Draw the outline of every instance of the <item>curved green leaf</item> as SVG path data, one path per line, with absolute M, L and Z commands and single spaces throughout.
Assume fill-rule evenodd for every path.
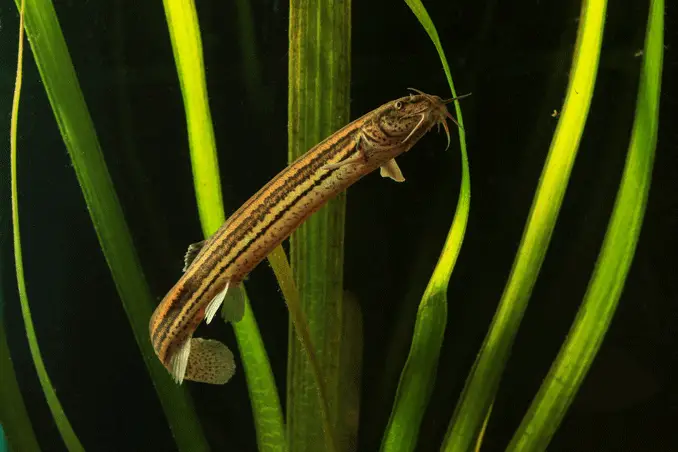
M 588 114 L 597 72 L 605 19 L 606 0 L 584 0 L 581 12 L 579 31 L 567 94 L 519 248 L 512 270 L 490 329 L 477 358 L 448 428 L 443 447 L 445 452 L 460 451 L 466 452 L 475 444 L 490 406 L 493 401 L 516 334 L 543 261 L 564 195 Z
M 12 106 L 10 133 L 10 158 L 12 213 L 13 239 L 16 275 L 22 314 L 28 340 L 30 351 L 42 389 L 59 432 L 65 444 L 69 451 L 85 451 L 69 421 L 57 396 L 42 359 L 32 319 L 27 293 L 23 264 L 19 215 L 18 185 L 17 172 L 17 134 L 19 106 L 23 72 L 24 11 L 25 6 L 23 0 L 19 7 L 20 13 L 18 61 L 14 95 Z
M 0 383 L 0 429 L 4 429 L 7 443 L 14 450 L 32 452 L 40 450 L 18 383 L 11 358 L 4 326 L 4 323 L 0 319 Z M 2 293 L 0 293 L 0 312 L 2 309 Z M 1 444 L 4 438 L 0 438 Z M 4 450 L 0 446 L 0 451 Z
M 15 450 L 39 451 L 37 440 L 20 390 L 10 352 L 5 329 L 6 319 L 4 315 L 5 299 L 7 292 L 5 281 L 5 272 L 14 267 L 13 262 L 9 264 L 9 259 L 4 259 L 10 254 L 11 220 L 11 196 L 9 192 L 5 192 L 5 180 L 10 180 L 10 173 L 5 171 L 11 165 L 5 164 L 5 156 L 2 155 L 2 169 L 0 191 L 0 383 L 0 429 L 4 428 L 4 432 L 0 432 L 0 437 L 4 434 L 6 442 Z M 0 443 L 4 440 L 0 438 Z M 0 451 L 4 450 L 0 446 Z
M 35 60 L 62 136 L 70 157 L 99 241 L 143 358 L 154 384 L 169 424 L 180 450 L 201 451 L 209 449 L 186 389 L 176 385 L 153 351 L 148 335 L 148 322 L 155 304 L 148 287 L 119 201 L 102 154 L 96 133 L 83 96 L 52 2 L 48 0 L 26 0 L 26 29 Z
M 651 0 L 645 46 L 632 135 L 623 175 L 612 215 L 598 260 L 582 305 L 564 344 L 507 450 L 512 451 L 540 451 L 546 449 L 585 377 L 600 347 L 616 309 L 635 251 L 644 215 L 652 174 L 653 162 L 657 139 L 663 53 L 664 0 Z
M 193 0 L 164 0 L 164 6 L 185 107 L 195 192 L 204 236 L 209 237 L 224 223 L 225 218 L 218 167 L 218 160 L 208 100 L 198 18 Z M 252 310 L 243 284 L 231 290 L 242 292 L 238 295 L 245 299 L 245 313 L 242 319 L 233 325 L 242 360 L 253 410 L 259 451 L 285 451 L 285 438 L 282 411 L 270 363 Z
M 470 203 L 470 175 L 464 130 L 459 129 L 462 170 L 461 187 L 454 218 L 441 254 L 419 305 L 410 350 L 400 379 L 392 412 L 382 441 L 381 450 L 385 452 L 415 450 L 420 426 L 433 387 L 447 319 L 447 287 L 462 245 L 469 215 Z M 425 8 L 419 0 L 405 0 L 428 34 L 438 52 L 453 96 L 457 96 L 447 61 L 435 27 Z M 463 121 L 459 101 L 455 102 L 458 123 L 463 127 Z

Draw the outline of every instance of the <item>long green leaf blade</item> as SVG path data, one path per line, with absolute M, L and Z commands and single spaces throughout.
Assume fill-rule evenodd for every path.
M 578 35 L 568 89 L 560 118 L 554 136 L 514 264 L 492 324 L 477 358 L 449 426 L 443 446 L 444 452 L 468 451 L 475 443 L 490 405 L 494 398 L 517 331 L 544 258 L 564 195 L 588 114 L 596 78 L 605 19 L 606 0 L 583 0 Z
M 643 220 L 650 186 L 658 128 L 663 52 L 664 0 L 651 0 L 633 130 L 624 172 L 612 215 L 598 260 L 582 305 L 564 344 L 507 450 L 524 452 L 545 450 L 574 398 L 598 351 L 617 307 L 635 251 Z
M 218 167 L 218 160 L 208 101 L 199 24 L 194 2 L 190 0 L 164 0 L 164 6 L 185 107 L 195 192 L 204 236 L 209 237 L 223 224 L 225 218 Z M 284 451 L 286 445 L 282 411 L 271 367 L 244 285 L 231 289 L 240 293 L 236 295 L 244 298 L 245 312 L 242 320 L 233 325 L 240 352 L 252 405 L 259 451 Z
M 385 452 L 406 451 L 415 450 L 420 426 L 433 387 L 447 319 L 447 287 L 462 245 L 469 215 L 470 203 L 470 176 L 464 130 L 459 129 L 462 170 L 462 182 L 454 218 L 441 254 L 419 305 L 410 350 L 399 383 L 393 408 L 382 442 L 381 450 Z M 405 0 L 428 34 L 438 52 L 453 96 L 456 94 L 449 67 L 435 27 L 423 4 L 418 0 Z M 458 102 L 455 103 L 458 122 L 463 126 L 463 120 Z
M 31 315 L 24 272 L 20 229 L 17 169 L 17 140 L 18 118 L 21 88 L 23 76 L 23 52 L 25 5 L 24 0 L 18 5 L 20 11 L 19 42 L 17 71 L 11 115 L 10 136 L 10 161 L 12 220 L 14 253 L 17 282 L 22 314 L 28 340 L 30 351 L 42 389 L 59 432 L 65 445 L 69 451 L 85 451 L 73 429 L 56 394 L 42 359 Z
M 18 383 L 11 358 L 2 316 L 3 293 L 0 293 L 0 407 L 0 428 L 4 428 L 4 433 L 12 450 L 18 450 L 31 452 L 40 450 Z M 0 280 L 0 292 L 3 289 Z
M 311 339 L 317 350 L 320 372 L 327 390 L 325 407 L 318 403 L 315 371 L 296 335 L 290 330 L 288 362 L 287 416 L 288 438 L 291 451 L 319 451 L 327 432 L 336 440 L 334 433 L 338 416 L 339 367 L 341 356 L 344 224 L 346 197 L 344 192 L 323 207 L 294 232 L 290 239 L 290 259 L 301 298 L 301 305 L 308 319 Z M 347 123 L 349 119 L 350 71 L 351 1 L 331 2 L 316 0 L 294 0 L 290 3 L 289 36 L 288 144 L 288 160 L 293 161 L 323 139 Z
M 155 356 L 148 335 L 148 321 L 155 303 L 148 287 L 103 156 L 52 2 L 48 0 L 26 0 L 26 30 L 37 65 L 58 125 L 70 157 L 98 238 L 145 363 L 151 376 L 169 424 L 180 450 L 200 451 L 207 450 L 208 446 L 186 390 L 177 386 Z
M 0 165 L 2 169 L 0 191 L 0 429 L 4 429 L 0 436 L 4 433 L 5 439 L 11 450 L 23 450 L 31 452 L 40 450 L 37 441 L 20 389 L 9 349 L 5 327 L 6 318 L 4 314 L 5 301 L 8 291 L 5 278 L 10 270 L 15 274 L 13 259 L 11 264 L 6 257 L 10 255 L 11 219 L 11 183 L 6 186 L 9 191 L 5 192 L 5 180 L 10 181 L 10 171 L 5 172 L 10 166 L 9 161 L 5 162 L 5 155 L 1 155 L 2 161 Z
M 272 370 L 250 303 L 242 284 L 237 290 L 242 290 L 241 295 L 245 297 L 245 312 L 242 320 L 233 325 L 247 381 L 254 416 L 257 435 L 258 451 L 263 452 L 282 452 L 287 450 L 283 413 Z
M 194 182 L 199 212 L 205 236 L 213 234 L 224 221 L 224 215 L 217 154 L 205 80 L 205 74 L 202 53 L 202 45 L 195 3 L 191 0 L 163 0 L 164 7 L 185 108 Z

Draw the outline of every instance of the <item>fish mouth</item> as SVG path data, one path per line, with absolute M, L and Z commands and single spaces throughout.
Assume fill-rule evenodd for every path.
M 470 96 L 473 93 L 468 93 L 463 95 L 454 97 L 447 99 L 443 99 L 438 96 L 427 94 L 415 88 L 407 88 L 425 97 L 430 102 L 430 106 L 429 106 L 419 114 L 428 116 L 432 114 L 437 115 L 436 123 L 439 129 L 441 124 L 446 132 L 447 142 L 446 150 L 449 149 L 450 143 L 450 132 L 447 119 L 450 119 L 457 127 L 463 131 L 463 128 L 452 114 L 448 110 L 446 105 L 454 101 Z

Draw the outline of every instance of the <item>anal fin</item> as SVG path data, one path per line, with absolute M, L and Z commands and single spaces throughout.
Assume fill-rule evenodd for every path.
M 218 311 L 224 300 L 228 291 L 230 284 L 230 280 L 226 282 L 224 289 L 219 292 L 210 302 L 207 306 L 205 312 L 205 320 L 207 324 L 211 323 L 211 322 Z
M 383 177 L 388 177 L 392 179 L 397 182 L 401 182 L 406 181 L 400 169 L 395 160 L 396 159 L 391 159 L 384 164 L 380 168 L 380 175 Z
M 227 346 L 217 340 L 198 338 L 192 338 L 191 353 L 187 365 L 186 374 L 185 378 L 192 381 L 213 384 L 226 384 L 234 374 L 236 367 L 233 353 Z
M 205 244 L 206 240 L 202 240 L 202 241 L 191 244 L 188 248 L 184 256 L 184 262 L 183 273 L 189 268 L 191 264 L 195 259 Z

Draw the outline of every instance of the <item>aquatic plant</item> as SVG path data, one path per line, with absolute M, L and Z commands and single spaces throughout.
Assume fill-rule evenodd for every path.
M 393 451 L 414 450 L 417 442 L 420 425 L 435 382 L 435 377 L 447 319 L 447 290 L 450 278 L 461 249 L 469 215 L 471 194 L 469 165 L 466 144 L 463 119 L 458 100 L 455 104 L 457 121 L 459 122 L 459 137 L 461 157 L 462 181 L 455 214 L 444 247 L 419 305 L 410 350 L 400 380 L 390 418 L 386 429 L 381 447 L 381 451 Z M 428 34 L 438 53 L 453 97 L 457 96 L 443 48 L 432 20 L 419 0 L 407 0 L 406 2 Z
M 316 356 L 308 360 L 303 345 L 296 339 L 295 328 L 290 328 L 288 347 L 287 393 L 287 439 L 290 450 L 312 452 L 329 436 L 328 450 L 346 450 L 345 446 L 339 447 L 337 432 L 341 408 L 348 409 L 340 403 L 343 398 L 357 400 L 355 396 L 351 397 L 341 385 L 349 374 L 361 370 L 341 365 L 342 348 L 351 347 L 350 343 L 359 337 L 343 336 L 346 311 L 352 308 L 343 301 L 344 232 L 346 202 L 346 192 L 330 201 L 296 230 L 290 238 L 290 257 L 296 285 L 299 290 L 300 304 L 308 319 L 310 339 L 317 350 Z M 351 2 L 326 2 L 315 0 L 292 0 L 290 4 L 289 30 L 288 95 L 288 161 L 291 163 L 320 141 L 350 121 Z M 314 396 L 319 388 L 322 395 L 321 400 Z M 307 414 L 321 412 L 320 418 Z M 321 378 L 315 379 L 313 373 L 318 373 Z M 348 435 L 342 431 L 342 438 Z
M 545 256 L 564 196 L 586 122 L 595 85 L 604 27 L 606 0 L 585 0 L 582 4 L 578 38 L 567 93 L 528 219 L 512 270 L 493 321 L 456 409 L 447 434 L 444 447 L 446 451 L 467 451 L 476 439 L 494 398 L 503 370 Z
M 19 106 L 22 83 L 23 66 L 24 4 L 23 1 L 20 6 L 20 19 L 17 73 L 11 113 L 10 136 L 10 177 L 11 181 L 12 217 L 14 260 L 18 290 L 21 305 L 21 309 L 32 358 L 42 389 L 55 422 L 64 442 L 70 451 L 80 451 L 84 450 L 68 419 L 58 398 L 45 367 L 39 347 L 29 305 L 23 264 L 19 217 L 17 169 L 17 135 Z M 30 436 L 16 440 L 11 439 L 15 446 L 35 440 Z M 24 435 L 31 435 L 32 431 L 23 431 Z M 23 428 L 26 422 L 21 422 Z M 15 382 L 16 378 L 9 377 Z
M 342 292 L 344 196 L 314 216 L 291 240 L 291 269 L 281 246 L 268 257 L 291 313 L 286 424 L 268 358 L 248 301 L 243 321 L 233 325 L 247 381 L 260 450 L 318 450 L 320 440 L 327 442 L 327 449 L 351 450 L 358 426 L 345 421 L 346 411 L 356 410 L 360 399 L 357 386 L 346 386 L 347 372 L 360 372 L 360 307 Z M 593 360 L 614 313 L 634 253 L 645 209 L 656 143 L 663 47 L 663 0 L 651 0 L 633 129 L 624 173 L 602 248 L 580 311 L 551 370 L 509 446 L 509 450 L 544 450 L 552 438 Z M 147 323 L 153 303 L 110 177 L 50 0 L 26 0 L 26 29 L 32 50 L 111 273 L 180 451 L 210 449 L 185 390 L 175 385 L 155 358 L 147 339 Z M 569 87 L 516 259 L 493 322 L 448 427 L 441 450 L 471 450 L 482 442 L 483 430 L 491 419 L 492 403 L 522 317 L 545 256 L 593 98 L 607 6 L 605 0 L 583 0 Z M 347 121 L 350 72 L 350 2 L 335 6 L 333 27 L 320 27 L 319 17 L 308 13 L 326 8 L 322 2 L 296 0 L 291 3 L 290 28 L 289 160 Z M 462 246 L 470 207 L 470 176 L 464 130 L 460 130 L 462 181 L 455 216 L 436 267 L 419 305 L 412 340 L 381 446 L 384 451 L 414 450 L 435 377 L 447 318 L 447 286 Z M 195 191 L 204 235 L 208 236 L 225 220 L 217 156 L 207 97 L 199 28 L 192 0 L 163 1 L 186 113 Z M 17 111 L 21 69 L 12 121 L 12 195 L 17 279 L 32 354 L 47 400 L 68 450 L 83 450 L 60 405 L 40 357 L 27 303 L 31 281 L 23 281 L 18 214 L 16 163 Z M 15 424 L 4 410 L 0 415 L 11 444 L 25 444 L 26 450 L 37 450 L 34 435 L 21 408 L 21 399 L 3 342 L 4 332 L 0 323 L 0 358 L 3 362 L 0 406 L 17 407 Z M 406 0 L 438 51 L 452 94 L 456 95 L 443 49 L 430 17 L 419 0 Z M 299 88 L 302 84 L 331 97 L 324 103 Z M 457 119 L 464 126 L 459 103 L 455 103 Z M 241 1 L 237 6 L 245 18 L 247 5 Z M 320 35 L 321 46 L 309 45 Z M 307 129 L 295 134 L 301 122 Z
M 185 389 L 176 385 L 156 358 L 148 338 L 148 323 L 154 304 L 142 271 L 123 212 L 101 151 L 93 123 L 90 116 L 51 0 L 27 0 L 25 4 L 25 24 L 26 34 L 57 122 L 77 176 L 99 241 L 144 360 L 147 365 L 166 415 L 180 449 L 191 450 L 207 450 L 207 445 Z M 78 441 L 74 434 L 68 432 L 66 419 L 60 415 L 55 420 L 64 426 L 62 437 L 70 450 L 78 450 Z M 49 387 L 43 377 L 43 386 L 49 394 Z M 19 236 L 15 223 L 15 237 Z M 21 243 L 17 241 L 16 253 Z

